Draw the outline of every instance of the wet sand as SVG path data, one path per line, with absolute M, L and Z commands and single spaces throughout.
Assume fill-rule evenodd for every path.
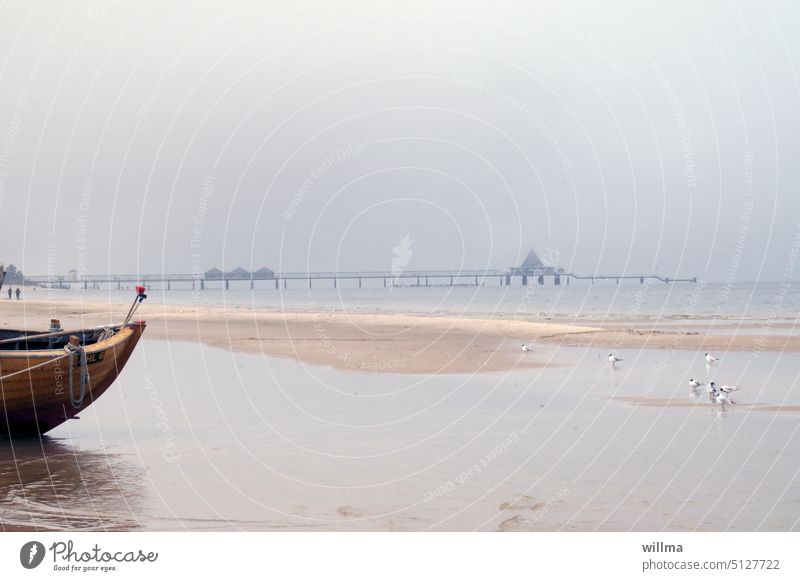
M 349 371 L 407 373 L 413 374 L 494 372 L 519 368 L 537 368 L 547 363 L 537 354 L 536 344 L 595 347 L 601 350 L 649 349 L 704 350 L 719 352 L 734 351 L 800 351 L 800 336 L 763 334 L 757 323 L 741 323 L 738 332 L 714 335 L 695 330 L 675 330 L 673 321 L 664 324 L 664 331 L 650 321 L 633 328 L 629 322 L 610 321 L 598 326 L 596 321 L 548 321 L 514 320 L 497 316 L 493 318 L 330 312 L 281 312 L 242 307 L 203 307 L 146 303 L 136 316 L 148 321 L 147 338 L 199 342 L 233 351 L 289 358 L 308 364 L 327 365 Z M 128 308 L 127 304 L 103 302 L 26 300 L 22 301 L 0 301 L 0 326 L 44 330 L 52 316 L 60 318 L 64 328 L 77 328 L 119 322 Z M 522 354 L 522 342 L 534 346 L 533 353 Z
M 796 413 L 784 413 L 799 406 L 797 354 L 763 353 L 756 357 L 729 357 L 710 370 L 693 351 L 676 351 L 664 366 L 664 350 L 641 350 L 614 369 L 586 347 L 541 347 L 546 367 L 473 375 L 367 374 L 218 349 L 196 342 L 149 340 L 140 345 L 116 384 L 76 420 L 68 422 L 43 439 L 0 446 L 0 522 L 5 530 L 118 530 L 519 531 L 800 530 L 800 490 L 796 485 L 800 437 Z M 689 395 L 688 373 L 705 381 L 714 376 L 740 384 L 736 405 L 725 409 Z M 656 405 L 630 405 L 647 399 Z
M 622 401 L 634 406 L 638 406 L 660 408 L 675 408 L 696 409 L 709 407 L 709 402 L 706 395 L 702 394 L 693 399 L 689 400 L 682 398 L 678 399 L 652 398 L 641 396 L 629 396 L 609 398 L 618 401 Z M 737 411 L 750 411 L 772 413 L 800 413 L 800 405 L 762 404 L 748 403 L 750 404 L 736 404 L 729 404 L 729 407 L 735 407 Z
M 457 530 L 513 531 L 800 530 L 797 459 L 800 449 L 797 337 L 761 335 L 757 323 L 740 326 L 742 334 L 711 336 L 666 326 L 654 330 L 652 322 L 609 321 L 582 326 L 578 320 L 541 321 L 331 312 L 279 312 L 242 308 L 195 308 L 146 303 L 138 317 L 149 320 L 148 331 L 115 385 L 86 411 L 40 440 L 7 442 L 0 446 L 0 530 Z M 0 301 L 0 325 L 43 330 L 51 316 L 59 316 L 66 329 L 118 322 L 129 305 L 69 302 Z M 735 404 L 723 410 L 688 389 L 689 378 L 740 385 Z M 700 346 L 718 345 L 719 363 L 706 366 Z M 618 351 L 625 361 L 612 368 L 605 357 L 609 350 Z M 533 342 L 534 353 L 521 354 L 519 342 Z

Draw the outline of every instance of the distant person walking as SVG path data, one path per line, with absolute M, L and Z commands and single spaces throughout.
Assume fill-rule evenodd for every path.
M 11 300 L 12 298 L 12 290 L 10 286 L 8 289 L 8 299 Z
M 17 301 L 18 300 L 20 300 L 20 296 L 21 292 L 19 288 L 17 288 L 15 292 Z

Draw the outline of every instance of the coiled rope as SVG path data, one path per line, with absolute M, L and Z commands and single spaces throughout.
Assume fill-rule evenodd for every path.
M 61 355 L 19 371 L 0 376 L 0 382 L 1 382 L 16 376 L 27 373 L 38 368 L 55 363 L 63 359 L 68 359 L 68 369 L 70 400 L 73 407 L 78 408 L 82 407 L 88 385 L 90 380 L 87 355 L 84 346 L 67 344 L 64 349 L 65 353 Z M 75 354 L 79 354 L 80 374 L 79 396 L 76 399 L 74 391 L 73 372 L 74 367 L 73 360 Z
M 84 347 L 80 345 L 68 344 L 64 348 L 68 361 L 69 390 L 71 403 L 74 408 L 78 408 L 82 407 L 84 398 L 86 393 L 86 388 L 89 382 L 88 362 L 86 352 Z M 75 354 L 79 354 L 80 360 L 80 388 L 79 397 L 76 399 L 74 395 L 73 382 L 73 358 Z

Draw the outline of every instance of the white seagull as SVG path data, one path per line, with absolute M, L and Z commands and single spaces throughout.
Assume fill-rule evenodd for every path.
M 705 356 L 705 358 L 708 363 L 712 363 L 717 361 L 719 360 L 718 358 L 713 356 L 708 353 L 706 353 Z
M 521 349 L 522 352 L 525 353 L 532 351 L 532 348 L 529 346 L 525 344 L 522 344 Z
M 718 389 L 715 382 L 710 382 L 708 389 L 709 398 L 712 403 L 719 403 L 724 408 L 727 403 L 735 404 L 736 402 L 730 399 L 729 394 L 740 389 L 736 386 L 722 386 Z
M 700 387 L 705 384 L 703 382 L 699 382 L 695 380 L 693 378 L 689 380 L 689 385 L 694 389 L 696 389 Z
M 617 357 L 612 353 L 608 354 L 608 359 L 611 363 L 613 367 L 617 361 L 618 362 L 623 361 L 623 359 Z
M 724 409 L 726 404 L 730 403 L 734 403 L 729 398 L 728 394 L 725 392 L 720 392 L 715 396 L 715 401 L 721 405 L 722 409 Z

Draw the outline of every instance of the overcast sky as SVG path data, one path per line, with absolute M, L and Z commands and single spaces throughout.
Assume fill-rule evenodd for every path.
M 798 9 L 792 2 L 577 2 L 567 9 L 558 2 L 274 2 L 55 2 L 4 2 L 0 43 L 0 260 L 15 263 L 28 274 L 61 274 L 72 268 L 89 273 L 190 272 L 195 269 L 269 266 L 276 270 L 389 270 L 401 239 L 410 237 L 408 268 L 504 267 L 521 262 L 530 247 L 572 272 L 652 272 L 699 276 L 709 280 L 782 280 L 800 224 L 800 121 Z

